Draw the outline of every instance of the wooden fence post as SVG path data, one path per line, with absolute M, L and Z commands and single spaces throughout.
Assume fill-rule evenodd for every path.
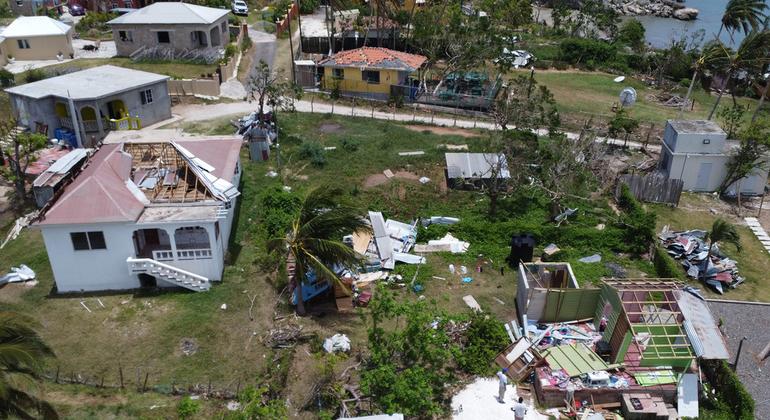
M 122 366 L 119 363 L 119 370 L 120 388 L 123 389 L 124 389 L 124 379 Z
M 314 99 L 315 95 L 311 95 L 311 113 L 314 113 Z
M 58 364 L 57 367 L 54 383 L 58 383 L 59 379 L 60 366 Z
M 142 391 L 140 392 L 145 392 L 146 390 L 147 383 L 149 374 L 149 372 L 146 372 L 144 380 L 142 387 Z

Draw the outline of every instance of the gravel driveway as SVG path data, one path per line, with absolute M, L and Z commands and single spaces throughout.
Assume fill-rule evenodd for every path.
M 770 365 L 767 358 L 763 363 L 758 360 L 757 355 L 770 341 L 770 329 L 768 325 L 770 318 L 770 305 L 762 305 L 743 303 L 732 303 L 709 301 L 709 305 L 713 314 L 723 321 L 722 330 L 725 336 L 732 359 L 729 361 L 733 363 L 737 351 L 739 342 L 742 337 L 746 337 L 741 354 L 737 371 L 739 377 L 756 401 L 755 414 L 757 419 L 770 420 L 768 412 L 770 405 Z

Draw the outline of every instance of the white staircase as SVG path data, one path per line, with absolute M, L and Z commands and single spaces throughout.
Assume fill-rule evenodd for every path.
M 130 274 L 139 274 L 144 273 L 166 282 L 198 292 L 210 290 L 211 282 L 207 278 L 149 258 L 140 258 L 128 257 L 126 261 L 128 268 Z

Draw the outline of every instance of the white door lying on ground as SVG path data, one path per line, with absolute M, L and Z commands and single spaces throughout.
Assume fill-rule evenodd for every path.
M 712 166 L 713 164 L 709 162 L 707 163 L 705 162 L 700 164 L 698 174 L 696 180 L 695 190 L 700 191 L 704 191 L 708 190 L 709 186 L 709 181 L 711 176 Z

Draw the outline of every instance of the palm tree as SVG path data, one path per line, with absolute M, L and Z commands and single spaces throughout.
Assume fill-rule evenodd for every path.
M 696 80 L 704 69 L 714 64 L 714 63 L 721 55 L 723 51 L 719 43 L 711 43 L 705 47 L 701 56 L 693 63 L 693 75 L 685 98 L 680 108 L 679 117 L 681 119 L 686 106 L 691 96 Z
M 764 11 L 767 7 L 765 0 L 730 0 L 726 6 L 721 22 L 720 28 L 716 38 L 718 41 L 723 29 L 727 29 L 732 35 L 738 29 L 748 34 L 750 30 L 756 30 L 762 26 L 763 21 L 766 17 Z
M 306 280 L 306 274 L 311 271 L 331 282 L 341 282 L 330 266 L 338 265 L 353 267 L 360 265 L 362 257 L 341 241 L 343 236 L 356 232 L 371 232 L 371 227 L 360 215 L 358 209 L 341 202 L 342 190 L 334 187 L 319 187 L 309 192 L 303 201 L 299 214 L 293 222 L 289 231 L 285 237 L 268 240 L 268 248 L 271 252 L 277 250 L 288 252 L 289 258 L 295 261 L 294 282 L 297 299 L 297 313 L 301 315 L 306 314 L 302 292 L 303 284 Z
M 732 244 L 739 252 L 741 249 L 740 238 L 735 226 L 721 218 L 717 218 L 713 223 L 710 232 L 707 233 L 706 238 L 709 242 L 709 248 L 703 269 L 701 272 L 701 277 L 705 279 L 708 266 L 712 253 L 714 245 L 718 242 L 724 242 Z
M 31 322 L 16 313 L 6 312 L 0 312 L 0 418 L 13 417 L 23 419 L 41 418 L 46 419 L 57 419 L 58 415 L 50 404 L 31 394 L 22 386 L 24 382 L 32 382 L 39 379 L 44 358 L 54 356 L 53 352 L 30 326 Z
M 735 74 L 742 69 L 751 72 L 761 69 L 764 63 L 768 61 L 768 53 L 770 50 L 770 31 L 765 30 L 750 32 L 741 43 L 735 52 L 730 51 L 721 43 L 717 44 L 721 51 L 713 62 L 721 71 L 725 72 L 725 86 Z M 711 120 L 720 102 L 724 92 L 724 88 L 720 90 L 716 101 L 707 119 Z

